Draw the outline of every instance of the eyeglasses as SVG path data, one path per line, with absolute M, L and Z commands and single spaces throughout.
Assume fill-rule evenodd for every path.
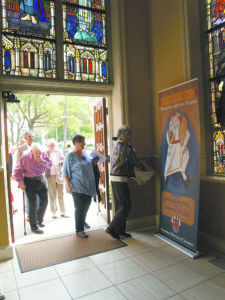
M 55 147 L 54 143 L 53 145 L 50 145 L 50 147 Z

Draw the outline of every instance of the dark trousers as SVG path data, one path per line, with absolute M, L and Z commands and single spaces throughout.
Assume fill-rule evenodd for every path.
M 126 229 L 126 221 L 128 216 L 131 209 L 131 202 L 129 190 L 128 183 L 124 182 L 114 182 L 112 181 L 111 183 L 114 202 L 115 208 L 115 215 L 110 225 L 109 224 L 109 229 L 117 233 L 117 234 L 121 234 L 125 233 Z
M 37 226 L 37 222 L 40 223 L 44 220 L 43 219 L 48 203 L 48 195 L 46 181 L 44 177 L 41 177 L 41 179 L 31 179 L 28 177 L 24 177 L 24 182 L 26 186 L 26 193 L 28 198 L 29 206 L 29 220 L 31 228 L 33 228 Z M 37 195 L 38 195 L 40 203 L 39 202 L 39 207 L 37 210 Z
M 91 200 L 92 196 L 74 192 L 72 193 L 73 197 L 75 210 L 75 226 L 76 232 L 83 231 L 84 229 L 84 224 L 89 207 L 91 203 Z

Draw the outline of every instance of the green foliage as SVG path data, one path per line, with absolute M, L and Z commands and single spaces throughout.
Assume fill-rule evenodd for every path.
M 64 140 L 64 125 L 66 120 L 67 126 L 67 139 L 70 140 L 74 134 L 79 133 L 83 134 L 87 138 L 91 138 L 94 136 L 93 127 L 93 107 L 98 99 L 96 98 L 53 95 L 48 96 L 35 94 L 16 94 L 17 98 L 21 100 L 19 104 L 12 104 L 8 106 L 8 119 L 11 128 L 10 135 L 13 144 L 16 139 L 17 144 L 19 139 L 24 137 L 22 132 L 24 127 L 30 130 L 33 130 L 37 139 L 44 135 L 48 138 L 56 138 L 58 133 L 58 141 Z

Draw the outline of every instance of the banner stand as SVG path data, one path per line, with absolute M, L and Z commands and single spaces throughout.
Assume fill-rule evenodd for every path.
M 200 159 L 201 147 L 199 109 L 198 86 L 198 79 L 194 79 L 158 92 L 159 100 L 160 131 L 161 145 L 161 173 L 160 171 L 161 182 L 160 209 L 158 237 L 169 244 L 178 249 L 190 257 L 196 258 L 200 255 L 197 248 L 198 228 L 199 196 L 200 188 Z
M 156 233 L 155 236 L 160 239 L 169 244 L 175 248 L 179 250 L 190 257 L 194 259 L 199 257 L 200 255 L 201 254 L 197 251 L 198 252 L 194 252 L 186 248 L 170 239 L 159 233 Z

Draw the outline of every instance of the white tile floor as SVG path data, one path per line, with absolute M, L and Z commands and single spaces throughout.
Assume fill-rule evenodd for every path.
M 64 263 L 30 272 L 21 273 L 18 265 L 17 258 L 0 263 L 0 277 L 3 283 L 4 291 L 7 300 L 52 300 L 63 300 L 80 299 L 84 300 L 137 299 L 169 299 L 174 300 L 189 299 L 210 300 L 225 299 L 225 271 L 210 264 L 208 261 L 220 255 L 214 251 L 206 250 L 204 255 L 194 260 L 156 237 L 149 227 L 132 233 L 133 238 L 124 240 L 129 246 L 107 252 Z M 58 227 L 63 228 L 62 223 L 67 223 L 67 233 L 73 225 L 73 218 L 53 220 L 46 214 L 46 231 L 42 238 L 46 238 L 50 234 L 58 232 Z M 23 229 L 16 233 L 17 243 L 23 243 L 37 239 L 37 235 L 31 233 L 28 225 L 28 235 L 23 237 Z M 88 219 L 93 227 L 107 226 L 102 215 L 89 214 Z M 95 209 L 96 205 L 93 205 L 90 211 Z M 74 215 L 71 207 L 70 214 Z

